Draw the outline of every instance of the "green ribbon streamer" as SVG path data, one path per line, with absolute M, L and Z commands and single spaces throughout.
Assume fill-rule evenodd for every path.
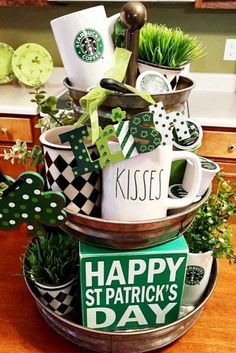
M 149 93 L 146 92 L 133 87 L 127 84 L 125 84 L 126 88 L 137 95 L 144 99 L 146 101 L 150 103 L 150 104 L 154 104 L 156 103 Z
M 104 89 L 98 86 L 91 90 L 84 96 L 80 100 L 80 104 L 84 111 L 80 118 L 78 122 L 80 124 L 84 124 L 90 117 L 92 136 L 92 143 L 93 145 L 99 136 L 99 130 L 98 113 L 97 109 L 104 101 L 108 95 L 112 94 L 112 91 Z M 113 59 L 114 63 L 113 65 L 104 76 L 106 78 L 111 78 L 121 82 L 123 81 L 126 73 L 130 57 L 131 57 L 132 53 L 126 49 L 120 48 L 116 48 L 114 53 L 114 57 Z
M 112 94 L 114 91 L 104 89 L 98 86 L 90 90 L 89 93 L 84 96 L 80 99 L 80 105 L 84 111 L 76 125 L 79 126 L 85 123 L 89 118 L 91 125 L 91 130 L 92 144 L 95 143 L 99 136 L 99 130 L 98 107 L 104 102 L 108 95 Z M 124 80 L 130 58 L 132 53 L 125 49 L 116 47 L 114 54 L 114 65 L 106 73 L 103 77 L 114 79 L 120 82 Z M 126 84 L 127 89 L 139 96 L 151 104 L 155 104 L 155 102 L 149 93 L 135 88 L 131 86 Z

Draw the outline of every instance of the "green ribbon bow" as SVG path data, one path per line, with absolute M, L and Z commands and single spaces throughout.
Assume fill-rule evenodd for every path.
M 112 94 L 112 90 L 106 90 L 99 86 L 97 86 L 92 89 L 84 96 L 80 100 L 80 105 L 84 111 L 79 120 L 77 126 L 85 123 L 89 118 L 91 125 L 91 130 L 92 144 L 95 143 L 99 136 L 99 128 L 98 111 L 98 107 L 104 102 L 108 95 Z M 114 52 L 113 65 L 103 77 L 114 79 L 119 82 L 123 81 L 125 76 L 130 58 L 132 54 L 131 52 L 125 49 L 117 47 Z M 156 103 L 149 94 L 143 91 L 136 89 L 132 86 L 126 85 L 127 88 L 134 93 L 140 96 L 147 101 L 152 104 Z

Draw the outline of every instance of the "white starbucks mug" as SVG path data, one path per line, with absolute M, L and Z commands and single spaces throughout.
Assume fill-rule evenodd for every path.
M 72 13 L 55 19 L 50 22 L 57 45 L 65 70 L 67 76 L 71 84 L 84 91 L 100 82 L 104 74 L 112 65 L 112 61 L 114 49 L 111 37 L 112 23 L 114 23 L 118 15 L 107 18 L 104 6 L 100 5 Z
M 182 301 L 182 305 L 197 305 L 199 302 L 209 282 L 213 260 L 212 251 L 209 251 L 201 253 L 189 253 L 188 255 L 186 272 L 184 289 Z
M 172 145 L 160 146 L 151 152 L 141 154 L 127 160 L 123 160 L 103 169 L 102 196 L 102 218 L 110 220 L 123 221 L 135 221 L 150 220 L 165 217 L 168 209 L 175 209 L 185 207 L 194 202 L 196 196 L 199 188 L 201 177 L 201 165 L 199 159 L 195 154 L 185 151 L 172 151 Z M 168 193 L 171 165 L 173 160 L 190 159 L 193 164 L 192 185 L 188 195 L 180 199 L 172 199 L 168 197 Z M 117 143 L 111 142 L 110 148 L 115 153 L 119 148 Z

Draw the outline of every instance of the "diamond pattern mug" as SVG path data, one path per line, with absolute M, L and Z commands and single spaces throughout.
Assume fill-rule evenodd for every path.
M 75 177 L 72 169 L 77 166 L 77 164 L 70 146 L 66 144 L 64 145 L 60 143 L 59 135 L 73 129 L 73 126 L 62 126 L 53 128 L 41 134 L 40 141 L 42 143 L 43 147 L 45 163 L 47 185 L 49 189 L 63 192 L 66 198 L 66 208 L 73 212 L 95 217 L 100 217 L 101 182 L 101 174 L 99 171 L 87 173 L 81 176 Z M 95 147 L 89 147 L 91 158 L 96 159 L 98 156 Z

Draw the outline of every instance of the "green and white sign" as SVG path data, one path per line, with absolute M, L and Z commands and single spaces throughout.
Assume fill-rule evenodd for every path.
M 147 249 L 134 251 L 121 251 L 104 249 L 81 243 L 80 251 L 81 261 L 80 271 L 81 281 L 81 293 L 83 325 L 90 328 L 98 329 L 108 331 L 132 329 L 139 329 L 151 327 L 159 327 L 173 322 L 178 318 L 184 283 L 188 248 L 183 236 L 175 240 L 158 246 Z
M 90 62 L 94 62 L 98 61 L 101 57 L 103 53 L 104 49 L 104 46 L 103 41 L 101 36 L 96 30 L 91 28 L 87 28 L 82 30 L 78 32 L 75 38 L 74 43 L 75 50 L 80 59 L 88 63 Z

